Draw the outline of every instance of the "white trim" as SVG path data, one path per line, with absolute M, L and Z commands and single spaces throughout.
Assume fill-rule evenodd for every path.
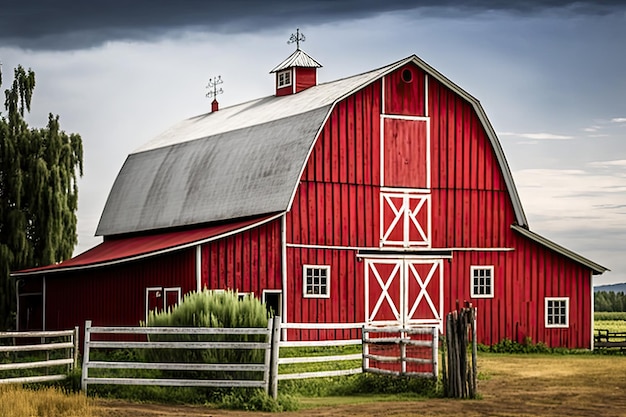
M 494 298 L 494 285 L 495 287 L 494 266 L 492 265 L 471 265 L 470 268 L 470 288 L 471 298 Z M 490 271 L 489 275 L 490 281 L 489 288 L 490 292 L 487 294 L 478 294 L 475 292 L 476 288 L 474 281 L 474 271 L 486 270 Z
M 427 116 L 416 116 L 406 115 L 390 114 L 382 113 L 380 118 L 387 119 L 395 119 L 399 120 L 416 121 L 420 121 L 429 122 L 430 118 Z
M 189 248 L 197 245 L 201 245 L 230 236 L 262 225 L 270 222 L 281 216 L 284 213 L 279 213 L 275 215 L 255 223 L 214 236 L 180 245 L 167 248 L 153 252 L 145 253 L 130 257 L 122 258 L 110 261 L 98 263 L 79 266 L 73 266 L 62 268 L 11 274 L 11 276 L 29 276 L 62 272 L 83 270 L 115 265 L 122 263 L 130 262 L 164 254 Z
M 287 281 L 287 236 L 286 231 L 287 227 L 286 222 L 286 213 L 283 213 L 281 220 L 281 253 L 282 257 L 281 264 L 281 304 L 282 314 L 280 315 L 282 324 L 286 324 L 288 321 L 285 313 L 287 310 Z M 282 340 L 286 340 L 286 330 L 283 330 Z
M 146 287 L 145 292 L 145 322 L 147 323 L 150 310 L 149 309 L 149 296 L 150 292 L 156 292 L 160 291 L 162 300 L 161 310 L 166 312 L 167 304 L 167 294 L 174 292 L 177 294 L 177 298 L 176 305 L 180 303 L 182 296 L 182 291 L 181 287 Z
M 452 247 L 447 248 L 445 247 L 439 248 L 435 247 L 425 248 L 417 248 L 385 247 L 384 250 L 389 251 L 398 252 L 399 255 L 408 251 L 412 252 L 417 250 L 422 252 L 433 251 L 483 252 L 506 252 L 515 251 L 515 248 L 497 247 L 493 248 L 483 247 L 470 247 L 466 248 Z M 381 250 L 380 246 L 372 247 L 360 247 L 352 246 L 330 245 L 304 244 L 292 243 L 288 243 L 284 246 L 288 248 L 295 248 L 337 250 L 364 251 L 368 250 L 377 251 Z M 425 256 L 438 257 L 438 255 L 431 255 L 425 254 Z M 366 256 L 378 256 L 369 254 Z
M 418 247 L 431 247 L 432 224 L 432 206 L 430 193 L 390 193 L 380 192 L 380 225 L 381 229 L 380 240 L 380 247 L 393 246 L 401 246 L 405 248 Z M 402 241 L 389 240 L 390 235 L 398 228 L 399 221 L 402 220 Z M 394 215 L 391 223 L 387 226 L 385 220 L 385 210 L 386 206 L 390 208 Z M 426 224 L 422 225 L 417 219 L 417 214 L 425 208 L 426 212 Z M 415 230 L 421 238 L 418 240 L 411 240 L 410 236 Z M 400 206 L 393 202 L 392 199 L 402 199 Z
M 380 191 L 385 193 L 406 194 L 418 193 L 421 194 L 426 194 L 431 192 L 431 189 L 427 188 L 408 188 L 386 187 L 380 187 Z
M 196 248 L 196 268 L 195 272 L 196 284 L 196 292 L 201 292 L 202 272 L 202 256 L 201 245 L 197 245 Z
M 149 313 L 150 312 L 149 307 L 149 293 L 155 291 L 162 291 L 162 287 L 146 287 L 145 290 L 145 309 L 144 307 L 145 313 L 145 321 L 146 325 L 147 325 Z
M 240 292 L 238 291 L 236 292 L 238 300 L 241 301 L 247 296 L 249 296 L 254 297 L 254 293 L 253 291 L 249 292 Z
M 546 328 L 569 328 L 569 317 L 570 313 L 569 302 L 569 297 L 545 297 L 544 306 L 544 319 Z M 549 301 L 558 302 L 565 302 L 565 324 L 548 324 L 548 305 Z M 555 316 L 560 317 L 560 313 Z
M 262 291 L 262 303 L 266 305 L 266 294 L 279 294 L 281 297 L 281 309 L 283 308 L 282 303 L 282 299 L 284 298 L 284 294 L 282 290 L 270 289 L 265 289 L 263 290 Z M 283 311 L 277 312 L 276 313 L 282 318 L 284 314 L 284 309 Z
M 19 283 L 19 279 L 15 279 L 15 286 L 16 306 L 16 325 L 15 327 L 16 331 L 19 331 L 20 309 L 20 302 Z
M 287 68 L 289 69 L 282 70 L 276 73 L 276 89 L 280 89 L 294 85 L 293 80 L 292 68 Z M 289 81 L 281 84 L 281 75 L 283 75 L 283 80 L 285 74 L 289 74 Z
M 331 272 L 330 265 L 317 265 L 303 264 L 302 269 L 302 278 L 303 286 L 302 290 L 303 298 L 330 298 L 331 282 Z M 308 285 L 306 281 L 307 275 L 307 270 L 326 270 L 326 292 L 317 294 L 311 293 L 307 293 L 307 287 Z M 318 287 L 322 286 L 321 282 L 318 284 L 311 283 L 311 288 Z

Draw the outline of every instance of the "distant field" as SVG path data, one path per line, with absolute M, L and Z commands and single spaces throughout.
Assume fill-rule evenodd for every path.
M 626 332 L 626 312 L 595 312 L 594 315 L 594 330 L 603 329 L 607 330 L 611 332 Z

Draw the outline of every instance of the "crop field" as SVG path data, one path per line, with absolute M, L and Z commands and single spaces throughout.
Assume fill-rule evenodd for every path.
M 626 356 L 581 354 L 564 355 L 512 354 L 494 354 L 480 353 L 479 358 L 479 393 L 482 399 L 468 400 L 426 399 L 417 397 L 388 395 L 306 398 L 300 398 L 302 409 L 297 412 L 278 413 L 281 417 L 308 416 L 330 417 L 341 416 L 411 416 L 415 415 L 444 417 L 451 416 L 590 416 L 594 415 L 611 416 L 626 416 Z M 140 404 L 116 400 L 96 400 L 98 414 L 103 417 L 204 416 L 245 416 L 268 417 L 276 414 L 229 411 L 200 406 L 172 406 L 152 404 Z

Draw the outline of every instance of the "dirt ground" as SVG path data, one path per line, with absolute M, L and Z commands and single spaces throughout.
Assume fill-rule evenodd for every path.
M 345 399 L 323 398 L 307 401 L 307 405 L 313 403 L 313 408 L 278 414 L 282 417 L 303 416 L 331 417 L 346 416 L 461 416 L 467 417 L 478 416 L 626 416 L 626 356 L 556 355 L 481 355 L 479 359 L 479 392 L 482 398 L 478 400 L 459 400 L 437 399 L 380 402 L 360 401 L 357 397 L 354 404 L 345 404 Z M 115 400 L 98 400 L 97 404 L 103 417 L 171 417 L 175 416 L 206 417 L 257 417 L 276 416 L 277 414 L 219 410 L 196 406 L 174 406 L 150 404 L 137 404 Z

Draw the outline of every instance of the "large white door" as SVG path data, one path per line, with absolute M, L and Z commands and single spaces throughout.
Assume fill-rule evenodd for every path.
M 395 258 L 370 258 L 365 260 L 365 320 L 367 324 L 376 325 L 389 325 L 406 326 L 430 324 L 439 326 L 442 331 L 443 305 L 443 259 Z

